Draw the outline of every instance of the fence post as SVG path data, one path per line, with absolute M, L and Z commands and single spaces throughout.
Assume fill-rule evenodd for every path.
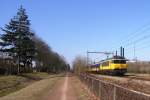
M 113 96 L 113 100 L 116 100 L 116 86 L 114 86 L 114 87 L 113 91 L 114 89 Z
M 99 100 L 101 97 L 101 84 L 99 80 Z
M 88 85 L 89 79 L 86 75 L 87 79 L 86 83 L 88 90 L 89 88 L 89 83 Z
M 93 93 L 93 77 L 92 79 L 92 86 L 91 89 Z

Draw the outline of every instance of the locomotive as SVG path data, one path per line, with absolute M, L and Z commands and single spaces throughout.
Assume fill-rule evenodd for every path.
M 128 66 L 126 62 L 127 62 L 127 60 L 124 56 L 124 48 L 121 48 L 121 54 L 119 57 L 117 54 L 111 58 L 108 58 L 104 60 L 99 61 L 99 62 L 89 66 L 88 68 L 88 72 L 97 73 L 105 74 L 114 75 L 123 75 L 127 72 L 127 68 Z

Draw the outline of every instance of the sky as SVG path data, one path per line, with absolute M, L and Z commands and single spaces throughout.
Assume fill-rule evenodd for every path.
M 31 26 L 32 30 L 36 32 L 36 34 L 41 38 L 55 51 L 64 56 L 69 63 L 71 63 L 75 57 L 79 55 L 86 56 L 86 51 L 105 51 L 112 52 L 119 49 L 121 45 L 125 48 L 125 56 L 131 59 L 137 57 L 142 60 L 150 60 L 150 57 L 147 56 L 149 52 L 150 48 L 148 48 L 150 45 L 150 41 L 149 37 L 150 31 L 149 27 L 150 27 L 150 0 L 0 0 L 0 27 L 2 27 L 9 22 L 11 18 L 16 15 L 17 9 L 22 5 L 26 10 L 30 20 L 31 20 Z M 98 55 L 98 57 L 103 57 L 102 55 Z M 134 54 L 134 46 L 135 48 L 135 57 Z M 140 40 L 141 37 L 146 38 Z M 135 42 L 140 41 L 137 43 Z

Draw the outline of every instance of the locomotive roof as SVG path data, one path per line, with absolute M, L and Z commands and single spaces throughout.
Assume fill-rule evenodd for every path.
M 103 62 L 111 60 L 128 60 L 124 57 L 118 56 L 113 56 L 112 58 L 108 58 L 104 60 L 99 61 L 102 62 Z
M 101 63 L 106 61 L 115 60 L 126 60 L 126 61 L 128 60 L 124 57 L 118 56 L 113 56 L 113 57 L 105 59 L 106 60 L 102 60 L 96 63 L 91 65 L 92 66 L 97 66 Z

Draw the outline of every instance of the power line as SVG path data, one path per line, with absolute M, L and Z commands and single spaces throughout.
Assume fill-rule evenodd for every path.
M 146 35 L 136 40 L 129 43 L 123 46 L 125 46 L 126 47 L 130 45 L 135 44 L 144 40 L 145 39 L 146 39 L 150 38 L 150 34 L 148 35 Z
M 120 46 L 123 43 L 124 44 L 127 41 L 127 42 L 136 37 L 137 35 L 139 35 L 140 33 L 150 30 L 150 27 L 149 27 L 145 29 L 145 27 L 150 26 L 150 22 L 140 27 L 140 28 L 137 29 L 137 30 L 128 34 L 128 36 L 127 35 L 125 40 L 122 40 L 122 42 L 119 43 L 117 42 L 118 45 Z M 143 31 L 141 31 L 142 29 Z M 117 46 L 115 46 L 116 48 Z M 144 30 L 143 29 L 144 29 Z M 141 31 L 141 32 L 140 31 Z M 123 38 L 124 38 L 124 37 Z
M 126 51 L 130 50 L 131 48 L 133 48 L 133 45 L 136 44 L 136 47 L 138 47 L 138 48 L 141 47 L 142 49 L 143 45 L 146 46 L 147 44 L 149 44 L 150 41 L 150 35 L 146 35 L 136 40 L 133 41 L 132 42 L 128 43 L 128 45 L 126 46 Z M 137 42 L 136 41 L 137 41 Z M 142 46 L 142 47 L 141 47 Z
M 145 27 L 150 26 L 150 22 L 146 24 L 137 29 L 136 31 L 129 33 L 126 39 L 127 40 L 122 40 L 125 41 L 127 41 L 131 39 L 132 37 L 132 39 L 136 37 L 135 36 L 139 35 L 141 32 L 140 32 L 143 28 L 144 30 L 142 32 L 146 31 L 150 29 L 150 27 L 149 27 L 146 29 L 144 29 Z

